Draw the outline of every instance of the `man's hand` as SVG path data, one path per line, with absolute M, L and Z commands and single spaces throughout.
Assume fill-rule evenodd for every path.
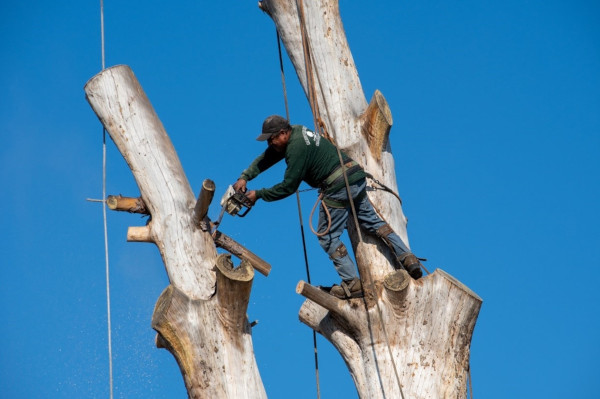
M 247 181 L 241 178 L 235 182 L 233 186 L 234 190 L 243 192 L 244 194 L 247 190 L 246 185 Z
M 253 206 L 257 200 L 256 192 L 255 190 L 251 190 L 246 193 L 246 197 L 252 202 Z

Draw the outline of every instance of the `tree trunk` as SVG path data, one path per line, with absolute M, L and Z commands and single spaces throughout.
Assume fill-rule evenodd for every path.
M 339 300 L 301 281 L 296 291 L 307 298 L 300 311 L 300 320 L 323 335 L 337 348 L 347 364 L 361 398 L 465 398 L 466 394 L 470 342 L 482 299 L 444 271 L 439 270 L 415 282 L 405 271 L 394 271 L 391 253 L 374 238 L 363 235 L 361 243 L 354 228 L 350 231 L 365 295 L 364 299 Z M 391 111 L 382 94 L 376 90 L 370 102 L 366 101 L 341 22 L 337 0 L 263 0 L 258 5 L 273 19 L 306 94 L 315 93 L 313 111 L 318 107 L 319 121 L 337 146 L 347 152 L 378 180 L 397 192 L 395 169 L 389 138 L 392 122 Z M 368 191 L 369 198 L 376 210 L 408 244 L 406 224 L 400 201 L 387 191 Z M 302 40 L 302 20 L 306 28 L 305 47 Z M 310 58 L 307 64 L 304 48 L 309 48 Z
M 196 201 L 171 142 L 145 94 L 131 70 L 126 66 L 118 66 L 104 70 L 85 85 L 87 99 L 130 167 L 140 190 L 142 200 L 152 217 L 146 226 L 129 228 L 128 237 L 130 241 L 152 242 L 157 245 L 165 265 L 170 283 L 158 300 L 152 319 L 152 326 L 158 332 L 157 345 L 171 351 L 179 364 L 190 398 L 266 398 L 254 356 L 250 325 L 245 317 L 254 273 L 249 261 L 243 261 L 239 267 L 233 268 L 231 260 L 223 255 L 217 257 L 216 247 L 210 232 L 198 228 L 198 212 L 202 213 L 206 203 L 201 203 L 195 213 Z

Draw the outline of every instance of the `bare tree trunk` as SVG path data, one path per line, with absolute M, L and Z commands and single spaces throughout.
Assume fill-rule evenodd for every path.
M 266 398 L 254 356 L 250 326 L 246 318 L 246 313 L 254 272 L 250 262 L 244 260 L 239 267 L 233 268 L 231 260 L 223 255 L 217 257 L 216 247 L 211 234 L 197 227 L 199 216 L 194 217 L 196 201 L 171 142 L 145 94 L 131 70 L 126 66 L 117 66 L 105 70 L 91 79 L 85 86 L 87 99 L 130 167 L 140 190 L 141 198 L 152 217 L 146 226 L 129 228 L 128 241 L 155 242 L 163 259 L 170 283 L 158 300 L 152 320 L 152 327 L 157 330 L 157 346 L 166 348 L 173 353 L 181 369 L 189 395 L 193 398 Z M 199 204 L 197 213 L 207 205 Z
M 300 320 L 326 337 L 339 351 L 347 364 L 361 398 L 466 398 L 466 383 L 469 364 L 469 348 L 474 327 L 482 301 L 478 296 L 444 271 L 439 270 L 417 281 L 411 279 L 405 271 L 394 271 L 390 252 L 373 238 L 365 237 L 363 242 L 358 242 L 356 231 L 351 234 L 365 295 L 364 299 L 341 301 L 303 282 L 299 283 L 297 291 L 308 298 L 300 310 Z M 273 19 L 307 96 L 311 89 L 307 82 L 313 81 L 321 120 L 335 143 L 360 163 L 377 179 L 397 192 L 395 169 L 389 138 L 392 122 L 391 111 L 382 94 L 378 90 L 367 104 L 343 29 L 337 0 L 263 0 L 258 4 Z M 377 211 L 408 244 L 405 220 L 400 201 L 385 191 L 368 192 L 368 196 Z M 305 23 L 313 73 L 312 78 L 308 79 L 301 32 L 301 15 Z

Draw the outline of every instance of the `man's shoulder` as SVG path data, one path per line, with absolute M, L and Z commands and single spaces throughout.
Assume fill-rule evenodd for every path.
M 304 142 L 304 137 L 306 133 L 307 129 L 305 126 L 301 125 L 292 125 L 292 133 L 290 139 L 290 144 L 295 145 L 299 145 L 299 144 Z
M 295 136 L 302 135 L 303 132 L 310 131 L 310 129 L 303 125 L 292 125 L 292 135 L 297 135 Z
M 292 125 L 292 131 L 291 142 L 293 142 L 295 146 L 314 147 L 314 146 L 319 147 L 321 141 L 321 136 L 305 126 L 301 125 Z

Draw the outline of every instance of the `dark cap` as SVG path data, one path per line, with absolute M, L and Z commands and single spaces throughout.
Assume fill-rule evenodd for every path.
M 256 140 L 260 141 L 264 141 L 269 139 L 272 135 L 278 133 L 282 130 L 286 130 L 290 128 L 288 120 L 278 115 L 271 115 L 264 120 L 262 127 L 262 134 L 259 135 Z

